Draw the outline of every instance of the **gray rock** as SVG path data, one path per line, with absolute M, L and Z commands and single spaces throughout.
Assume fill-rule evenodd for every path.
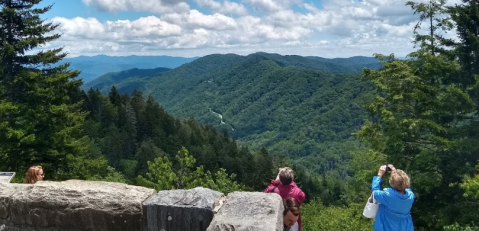
M 283 231 L 283 219 L 282 215 L 284 210 L 281 197 L 275 193 L 249 192 L 236 192 L 228 194 L 226 198 L 225 202 L 214 217 L 207 230 L 210 231 Z
M 155 190 L 118 183 L 74 180 L 70 180 L 62 182 L 56 182 L 42 181 L 35 184 L 0 184 L 0 225 L 4 224 L 4 230 L 13 230 L 12 225 L 20 230 L 30 230 L 24 227 L 34 227 L 39 230 L 141 230 L 142 224 L 142 202 L 150 196 L 155 194 Z
M 9 222 L 4 222 L 0 221 L 0 231 L 82 231 L 80 230 L 65 229 L 55 228 L 44 228 L 32 227 L 21 225 L 14 225 L 13 223 Z
M 222 193 L 209 189 L 198 187 L 190 190 L 169 190 L 161 191 L 157 194 L 149 198 L 143 203 L 144 213 L 143 222 L 144 226 L 144 230 L 151 231 L 205 231 L 212 219 L 214 214 L 213 211 L 215 203 L 222 195 Z

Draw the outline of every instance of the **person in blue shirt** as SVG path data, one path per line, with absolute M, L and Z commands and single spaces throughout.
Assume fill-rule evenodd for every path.
M 374 198 L 380 205 L 373 227 L 374 231 L 413 231 L 414 229 L 412 219 L 410 213 L 414 200 L 414 194 L 410 188 L 410 178 L 404 171 L 397 169 L 392 165 L 384 165 L 379 168 L 378 175 L 373 177 L 372 184 L 372 191 L 374 194 Z M 385 188 L 381 191 L 380 187 L 382 176 L 388 171 L 390 171 L 390 178 L 389 183 L 392 188 Z

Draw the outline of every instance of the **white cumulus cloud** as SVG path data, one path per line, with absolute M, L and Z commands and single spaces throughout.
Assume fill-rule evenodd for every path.
M 89 6 L 93 6 L 103 11 L 115 13 L 126 11 L 143 11 L 157 13 L 182 12 L 188 11 L 190 8 L 186 1 L 188 0 L 83 0 L 84 3 Z
M 227 14 L 243 15 L 247 15 L 248 11 L 245 6 L 236 2 L 233 2 L 225 0 L 220 2 L 219 1 L 211 0 L 195 0 L 195 1 L 199 6 L 206 7 L 210 8 L 213 12 Z
M 414 50 L 411 41 L 414 26 L 419 18 L 406 4 L 406 0 L 325 0 L 318 6 L 307 0 L 193 0 L 200 7 L 209 9 L 208 13 L 192 8 L 186 0 L 82 0 L 86 5 L 108 12 L 137 11 L 150 12 L 151 16 L 143 17 L 133 20 L 100 21 L 94 18 L 72 18 L 56 17 L 51 20 L 62 25 L 57 29 L 64 35 L 59 40 L 49 43 L 47 47 L 64 46 L 71 56 L 100 54 L 119 55 L 155 55 L 199 56 L 215 53 L 229 53 L 246 54 L 259 51 L 272 52 L 284 54 L 313 55 L 327 57 L 347 57 L 355 55 L 365 55 L 370 56 L 374 53 L 395 53 L 401 57 Z M 460 1 L 454 0 L 448 4 Z

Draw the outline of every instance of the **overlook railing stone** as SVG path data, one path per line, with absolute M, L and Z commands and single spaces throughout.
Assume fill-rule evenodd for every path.
M 224 194 L 210 189 L 198 187 L 190 190 L 168 190 L 162 191 L 146 200 L 143 204 L 144 208 L 144 213 L 143 222 L 145 231 L 174 231 L 178 230 L 199 231 L 205 231 L 213 218 L 214 214 L 214 204 Z
M 53 182 L 45 181 L 34 184 L 0 184 L 0 226 L 0 230 L 60 230 L 64 231 L 83 230 L 98 230 L 111 231 L 126 230 L 137 231 L 142 230 L 142 202 L 150 196 L 156 193 L 155 190 L 146 188 L 117 183 L 74 180 L 70 180 L 62 182 Z
M 283 210 L 284 210 L 281 197 L 275 193 L 249 192 L 235 192 L 229 194 L 208 228 L 207 231 L 283 231 Z
M 71 180 L 60 182 L 41 181 L 34 184 L 26 184 L 0 183 L 0 231 L 123 231 L 202 231 L 206 230 L 211 231 L 282 231 L 282 214 L 283 208 L 280 196 L 273 193 L 251 192 L 235 192 L 224 196 L 219 192 L 203 188 L 198 188 L 187 190 L 170 190 L 157 192 L 152 189 L 118 183 Z

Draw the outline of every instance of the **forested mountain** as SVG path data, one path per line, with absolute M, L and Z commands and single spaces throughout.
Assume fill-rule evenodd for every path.
M 308 58 L 310 58 L 321 61 L 327 63 L 335 64 L 336 65 L 346 65 L 350 70 L 351 71 L 360 71 L 365 67 L 376 69 L 381 67 L 381 63 L 376 59 L 373 57 L 356 56 L 348 58 L 338 58 L 328 59 L 320 57 L 309 56 Z
M 141 90 L 145 90 L 142 85 L 138 84 L 143 80 L 143 78 L 151 77 L 160 75 L 163 72 L 170 70 L 169 68 L 163 68 L 159 68 L 149 69 L 141 69 L 135 68 L 119 72 L 110 72 L 103 75 L 85 84 L 81 88 L 86 91 L 93 87 L 100 90 L 103 94 L 107 94 L 111 90 L 111 86 L 120 83 L 134 89 L 124 89 L 120 86 L 118 86 L 122 92 L 132 92 L 136 89 Z M 137 84 L 128 84 L 129 79 L 137 83 Z
M 449 6 L 442 0 L 435 0 L 407 3 L 419 17 L 413 36 L 418 49 L 408 55 L 408 59 L 398 59 L 392 55 L 375 55 L 380 64 L 363 57 L 327 60 L 317 57 L 283 56 L 275 54 L 258 53 L 245 56 L 233 55 L 209 55 L 173 69 L 131 70 L 106 75 L 93 86 L 109 90 L 107 96 L 98 90 L 81 91 L 78 67 L 57 64 L 68 55 L 61 48 L 39 51 L 35 49 L 58 39 L 61 35 L 55 32 L 57 25 L 39 18 L 54 6 L 35 7 L 39 0 L 0 1 L 0 111 L 0 170 L 17 172 L 14 182 L 20 182 L 31 165 L 41 165 L 46 173 L 46 180 L 84 179 L 123 182 L 150 187 L 156 190 L 190 188 L 201 186 L 227 193 L 238 190 L 262 190 L 275 175 L 277 167 L 292 166 L 295 171 L 295 180 L 307 194 L 307 200 L 301 209 L 304 230 L 370 230 L 373 221 L 361 217 L 361 211 L 371 192 L 371 177 L 376 175 L 379 166 L 391 163 L 409 175 L 415 198 L 411 213 L 415 230 L 478 231 L 479 198 L 479 56 L 479 5 L 477 1 L 462 0 L 460 4 Z M 94 71 L 99 61 L 83 67 Z M 387 186 L 388 174 L 384 176 L 382 187 Z M 453 30 L 457 37 L 443 36 Z M 130 69 L 118 61 L 120 69 Z M 426 34 L 421 34 L 425 27 L 429 28 Z
M 61 64 L 68 62 L 70 63 L 70 69 L 82 71 L 78 78 L 83 78 L 83 83 L 87 83 L 104 74 L 111 72 L 117 72 L 135 68 L 142 69 L 148 69 L 161 67 L 166 68 L 175 68 L 196 59 L 196 58 L 173 57 L 169 56 L 114 56 L 99 55 L 95 56 L 82 56 L 70 58 L 65 58 L 58 63 Z
M 283 56 L 278 54 L 274 54 L 261 52 L 258 52 L 252 55 L 264 57 L 268 59 L 274 60 L 284 65 L 289 66 L 302 67 L 307 69 L 322 70 L 328 72 L 358 72 L 366 67 L 375 69 L 380 67 L 382 65 L 379 61 L 372 57 L 357 56 L 348 58 L 335 58 L 331 59 L 319 57 L 314 57 L 310 56 L 306 57 L 295 55 L 287 55 Z
M 366 114 L 363 106 L 372 96 L 372 85 L 359 74 L 352 72 L 362 64 L 354 58 L 350 67 L 344 59 L 340 63 L 318 61 L 312 58 L 297 56 L 283 56 L 275 54 L 256 53 L 246 56 L 232 55 L 209 55 L 177 68 L 149 78 L 128 78 L 127 82 L 122 81 L 115 83 L 119 92 L 131 92 L 135 88 L 144 90 L 146 95 L 151 95 L 169 112 L 176 116 L 185 118 L 193 116 L 202 123 L 210 124 L 246 144 L 253 150 L 257 150 L 264 146 L 276 155 L 284 155 L 291 157 L 322 156 L 314 159 L 318 172 L 327 167 L 325 154 L 339 147 L 330 158 L 335 159 L 339 156 L 337 152 L 346 153 L 344 142 L 349 140 L 353 143 L 351 133 L 359 129 Z M 105 90 L 107 85 L 100 82 L 94 88 Z M 377 66 L 377 62 L 370 67 Z M 221 113 L 222 119 L 218 118 Z
M 187 158 L 192 158 L 196 160 L 190 167 L 201 167 L 205 171 L 216 172 L 223 168 L 229 174 L 234 174 L 240 183 L 248 186 L 248 188 L 258 190 L 264 187 L 272 176 L 272 157 L 265 148 L 253 154 L 245 147 L 238 146 L 234 140 L 229 137 L 223 135 L 210 125 L 202 125 L 192 118 L 181 120 L 170 115 L 151 97 L 145 99 L 141 91 L 134 91 L 131 96 L 127 94 L 120 95 L 114 87 L 106 96 L 97 91 L 91 90 L 82 93 L 83 106 L 88 115 L 85 120 L 84 130 L 86 135 L 90 138 L 89 150 L 94 156 L 105 157 L 108 161 L 108 165 L 121 172 L 125 177 L 125 182 L 141 184 L 142 180 L 136 180 L 136 176 L 147 177 L 148 167 L 157 158 L 171 162 L 172 167 L 180 169 L 180 161 L 174 156 L 183 147 L 191 155 Z M 167 181 L 167 179 L 158 179 L 162 181 Z

